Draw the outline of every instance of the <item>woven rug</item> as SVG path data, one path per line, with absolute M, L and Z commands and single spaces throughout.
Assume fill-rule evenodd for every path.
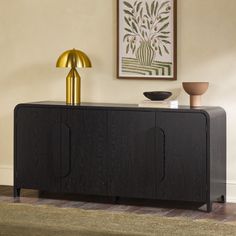
M 18 236 L 63 236 L 96 236 L 101 235 L 105 236 L 110 235 L 133 235 L 180 236 L 198 236 L 202 235 L 213 236 L 231 236 L 236 235 L 236 223 L 223 223 L 206 220 L 191 220 L 187 218 L 171 218 L 152 215 L 142 215 L 131 213 L 127 213 L 113 212 L 101 210 L 86 210 L 66 208 L 60 208 L 48 206 L 37 206 L 35 205 L 0 203 L 0 235 L 9 236 L 17 235 Z

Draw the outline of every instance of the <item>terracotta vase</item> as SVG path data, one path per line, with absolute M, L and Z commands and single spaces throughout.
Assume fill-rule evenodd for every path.
M 209 83 L 207 82 L 183 82 L 183 87 L 186 93 L 188 93 L 190 96 L 190 106 L 192 107 L 196 107 L 201 106 L 201 95 L 203 95 L 207 90 L 209 86 Z

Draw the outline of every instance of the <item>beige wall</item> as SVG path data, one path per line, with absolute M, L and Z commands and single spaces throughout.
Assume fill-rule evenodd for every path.
M 178 0 L 178 81 L 172 82 L 142 80 L 138 81 L 120 80 L 116 79 L 116 0 L 0 0 L 0 102 L 1 106 L 0 121 L 0 184 L 12 184 L 13 148 L 13 109 L 16 104 L 22 102 L 44 100 L 64 100 L 65 94 L 65 78 L 67 70 L 55 69 L 55 62 L 60 53 L 73 47 L 83 50 L 89 55 L 93 63 L 93 69 L 81 70 L 82 82 L 82 100 L 93 102 L 108 102 L 137 103 L 143 99 L 142 92 L 149 90 L 167 90 L 181 88 L 181 81 L 207 81 L 211 83 L 209 91 L 204 97 L 203 102 L 207 105 L 220 105 L 226 109 L 228 116 L 228 187 L 229 199 L 236 201 L 236 146 L 234 142 L 236 138 L 236 94 L 235 90 L 236 84 L 236 18 L 235 14 L 236 0 Z M 188 104 L 188 96 L 182 91 L 179 99 L 182 104 Z

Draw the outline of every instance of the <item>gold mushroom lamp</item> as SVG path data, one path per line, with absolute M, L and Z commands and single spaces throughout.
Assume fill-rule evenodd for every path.
M 91 61 L 90 60 L 88 56 L 83 52 L 79 50 L 74 49 L 63 52 L 61 55 L 58 59 L 56 65 L 56 67 L 63 68 L 71 68 L 70 72 L 69 73 L 66 78 L 66 103 L 69 105 L 75 105 L 80 104 L 81 100 L 81 79 L 78 72 L 77 72 L 76 68 L 83 68 L 92 67 Z

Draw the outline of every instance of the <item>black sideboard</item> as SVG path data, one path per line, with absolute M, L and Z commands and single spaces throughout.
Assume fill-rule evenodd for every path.
M 226 193 L 226 115 L 224 109 L 217 107 L 202 107 L 194 110 L 188 107 L 180 107 L 176 109 L 141 108 L 136 105 L 102 104 L 82 104 L 78 106 L 71 106 L 58 102 L 40 102 L 36 103 L 20 104 L 16 106 L 14 116 L 14 196 L 20 196 L 20 188 L 35 189 L 52 192 L 74 193 L 90 195 L 148 199 L 186 201 L 207 204 L 207 211 L 211 211 L 213 201 L 225 201 Z

